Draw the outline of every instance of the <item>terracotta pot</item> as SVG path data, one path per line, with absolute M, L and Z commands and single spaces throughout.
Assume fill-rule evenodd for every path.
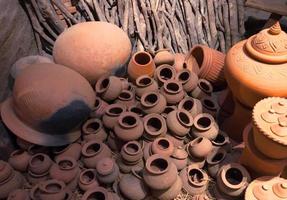
M 35 174 L 29 171 L 28 172 L 26 178 L 29 183 L 33 186 L 41 182 L 45 181 L 49 179 L 49 171 L 46 172 L 42 174 Z
M 8 178 L 7 176 L 7 179 L 2 181 L 0 184 L 0 199 L 7 199 L 8 195 L 12 192 L 23 187 L 24 182 L 24 178 L 20 173 L 16 171 L 12 171 L 12 172 Z
M 223 148 L 228 152 L 230 152 L 232 148 L 232 147 L 230 139 L 226 133 L 222 131 L 219 131 L 219 132 L 215 139 L 211 141 L 214 147 L 217 148 Z
M 225 85 L 225 80 L 223 67 L 224 67 L 225 54 L 222 53 L 214 49 L 201 45 L 195 45 L 190 51 L 187 56 L 186 58 L 187 58 L 191 55 L 195 58 L 198 64 L 199 68 L 199 77 L 202 78 L 206 79 L 211 82 L 214 86 L 219 87 L 223 85 Z
M 151 189 L 158 190 L 163 190 L 167 189 L 173 185 L 177 178 L 177 170 L 175 165 L 167 158 L 163 156 L 156 154 L 149 157 L 146 162 L 145 168 L 143 172 L 143 178 L 145 182 Z
M 152 78 L 147 75 L 142 75 L 136 79 L 135 86 L 136 84 L 136 89 L 135 91 L 137 96 L 140 97 L 145 93 L 148 92 L 156 92 L 158 89 L 158 85 L 156 81 Z
M 142 136 L 144 130 L 143 123 L 138 115 L 134 113 L 130 112 L 125 112 L 121 114 L 118 119 L 118 123 L 115 125 L 114 130 L 115 135 L 121 140 L 124 141 L 129 141 L 136 140 Z
M 168 200 L 176 198 L 179 194 L 181 192 L 182 186 L 183 185 L 182 182 L 181 178 L 178 175 L 177 178 L 173 185 L 168 188 L 169 189 L 163 190 L 152 190 L 152 195 L 158 199 L 161 200 Z
M 211 96 L 211 94 L 213 91 L 213 87 L 210 82 L 204 79 L 199 79 L 197 83 L 197 84 L 196 88 L 192 91 L 191 91 L 190 95 L 194 98 L 198 99 L 202 99 L 202 98 Z
M 129 87 L 130 85 L 127 78 L 125 78 L 119 77 L 121 81 L 122 89 L 125 90 L 129 90 L 130 92 Z
M 149 190 L 147 186 L 145 184 L 140 176 L 134 172 L 130 174 L 125 174 L 120 180 L 119 184 L 119 188 L 121 193 L 126 198 L 132 200 L 138 200 L 145 199 L 145 197 L 149 194 Z
M 24 150 L 28 150 L 29 147 L 33 145 L 33 144 L 29 142 L 18 137 L 17 136 L 16 141 L 17 145 L 22 149 Z
M 111 150 L 118 152 L 119 152 L 122 147 L 124 144 L 124 142 L 118 139 L 115 135 L 113 131 L 109 131 L 109 135 L 107 141 L 108 146 L 112 149 Z
M 166 120 L 166 118 L 168 113 L 170 113 L 170 112 L 175 110 L 178 108 L 175 106 L 166 106 L 164 110 L 161 114 Z
M 85 192 L 99 186 L 98 182 L 96 178 L 96 170 L 94 169 L 85 169 L 80 173 L 79 180 L 78 184 L 80 189 Z
M 177 136 L 182 137 L 188 134 L 190 130 L 193 123 L 193 119 L 191 114 L 187 111 L 183 109 L 179 109 L 169 113 L 166 120 L 167 126 L 169 130 L 172 134 Z
M 0 160 L 0 183 L 4 182 L 6 180 L 12 175 L 13 171 L 13 170 L 10 164 L 2 160 Z
M 118 178 L 119 174 L 119 168 L 115 162 L 112 158 L 106 157 L 107 158 L 103 158 L 97 162 L 96 167 L 97 175 L 97 179 L 100 183 L 105 184 L 111 184 Z
M 65 186 L 64 182 L 53 179 L 52 179 L 41 183 L 39 186 L 39 195 L 40 199 L 47 200 L 64 200 L 66 194 L 65 190 Z
M 209 181 L 208 180 L 208 176 L 204 171 L 200 169 L 195 165 L 190 165 L 182 170 L 180 173 L 180 177 L 181 177 L 183 183 L 183 187 L 190 195 L 194 195 L 201 194 L 207 189 Z
M 82 153 L 82 160 L 84 164 L 87 168 L 95 168 L 97 163 L 102 159 L 107 157 L 111 157 L 112 156 L 112 152 L 111 151 L 107 145 L 101 142 L 94 140 L 95 141 L 90 141 L 88 142 L 83 145 L 81 153 Z
M 141 100 L 140 100 L 143 111 L 148 114 L 154 113 L 158 113 L 159 114 L 163 112 L 167 104 L 167 102 L 164 96 L 158 92 L 147 92 L 142 95 Z
M 98 140 L 103 142 L 107 139 L 107 135 L 106 131 L 105 131 L 101 120 L 96 118 L 93 118 L 88 120 L 82 125 L 83 138 L 85 141 Z
M 185 94 L 185 93 L 181 84 L 181 83 L 175 80 L 167 80 L 161 88 L 160 91 L 163 96 L 165 96 L 168 105 L 174 105 L 178 103 L 184 98 Z
M 113 200 L 112 196 L 109 193 L 105 188 L 101 187 L 97 187 L 93 188 L 85 192 L 81 199 L 84 200 L 100 199 L 103 200 Z
M 59 159 L 63 157 L 71 157 L 75 159 L 75 160 L 79 160 L 81 155 L 81 151 L 82 147 L 81 144 L 77 143 L 72 143 L 72 144 L 64 146 L 54 148 L 53 151 L 53 152 L 55 155 L 55 159 Z
M 16 170 L 22 172 L 26 172 L 31 156 L 27 151 L 21 150 L 18 149 L 11 153 L 10 157 L 8 161 L 9 164 Z
M 212 116 L 210 114 L 206 113 L 204 113 L 197 115 L 194 119 L 194 121 L 192 129 L 192 135 L 196 137 L 200 137 L 201 136 L 206 138 L 210 140 L 212 140 L 216 138 L 219 132 L 219 128 L 216 122 Z
M 188 93 L 192 91 L 197 87 L 198 77 L 195 73 L 187 69 L 183 69 L 177 73 L 176 80 L 180 82 L 183 86 L 183 89 Z
M 128 90 L 122 90 L 120 94 L 115 102 L 121 104 L 122 104 L 127 107 L 132 106 L 136 104 L 135 95 L 134 93 Z
M 143 154 L 142 147 L 140 143 L 136 141 L 131 141 L 127 143 L 122 147 L 122 148 L 120 153 L 123 160 L 124 160 L 129 163 L 137 163 L 141 158 L 142 160 Z
M 244 192 L 248 185 L 251 180 L 251 178 L 248 172 L 242 165 L 235 163 L 230 163 L 221 167 L 217 175 L 217 186 L 220 191 L 228 196 L 237 197 L 241 196 Z
M 207 170 L 208 168 L 208 173 L 211 177 L 215 178 L 220 168 L 225 164 L 227 164 L 228 159 L 227 158 L 227 153 L 224 148 L 219 148 L 214 150 L 207 156 L 206 161 L 208 165 Z
M 198 75 L 200 70 L 197 61 L 194 57 L 194 56 L 190 54 L 186 54 L 185 56 L 184 54 L 184 58 L 180 57 L 179 60 L 181 65 L 180 69 L 190 69 L 188 70 L 192 71 Z M 183 60 L 183 61 L 181 60 L 182 58 Z
M 29 161 L 28 170 L 34 174 L 39 175 L 46 173 L 49 170 L 53 163 L 49 156 L 45 154 L 39 153 L 32 156 Z
M 155 69 L 155 65 L 154 61 L 151 56 L 148 52 L 141 51 L 134 54 L 130 60 L 127 71 L 128 73 L 129 78 L 133 83 L 139 77 L 143 75 L 147 75 L 151 77 L 153 76 Z
M 139 159 L 139 160 L 133 163 L 129 162 L 128 162 L 125 160 L 121 158 L 120 157 L 117 161 L 117 163 L 121 172 L 121 173 L 126 174 L 131 173 L 133 171 L 142 171 L 144 167 L 144 163 L 143 159 Z
M 170 157 L 171 157 L 171 161 L 176 165 L 178 171 L 179 171 L 186 167 L 187 163 L 187 161 L 188 153 L 183 149 L 185 148 L 178 146 L 180 147 L 175 148 L 175 149 L 173 153 Z
M 71 27 L 57 38 L 53 51 L 53 56 L 56 63 L 60 63 L 73 69 L 78 72 L 91 82 L 93 86 L 97 79 L 102 75 L 116 70 L 127 62 L 130 56 L 131 50 L 131 43 L 126 33 L 116 26 L 110 23 L 104 22 L 84 22 Z M 77 52 L 71 50 L 77 48 Z M 81 40 L 77 40 L 80 36 Z M 97 48 L 93 47 L 97 46 Z M 78 42 L 71 42 L 76 41 Z
M 174 151 L 174 145 L 170 140 L 166 138 L 161 137 L 154 140 L 151 145 L 150 150 L 152 154 L 160 154 L 162 156 L 166 156 L 168 157 L 172 155 Z
M 201 158 L 191 157 L 193 156 L 189 154 L 191 153 L 189 153 L 187 147 L 189 146 L 185 146 L 185 149 L 188 154 L 188 161 L 187 165 L 189 166 L 190 165 L 195 166 L 201 169 L 204 167 L 206 159 L 205 158 Z
M 8 194 L 10 195 L 8 197 L 7 200 L 30 200 L 29 193 L 27 190 L 21 189 L 17 189 L 15 190 Z
M 175 61 L 173 66 L 177 72 L 178 72 L 183 69 L 184 69 L 184 66 L 185 54 L 181 53 L 175 53 L 174 55 Z
M 126 111 L 135 113 L 140 117 L 144 117 L 145 114 L 141 108 L 136 105 L 135 105 L 128 107 L 128 110 Z
M 174 63 L 175 62 L 175 58 L 173 54 L 167 49 L 161 49 L 155 52 L 154 61 L 156 66 L 161 66 L 159 65 L 167 64 L 172 66 Z
M 219 110 L 219 107 L 217 103 L 213 98 L 209 97 L 205 97 L 201 99 L 202 106 L 203 110 L 203 113 L 207 113 L 211 114 L 214 118 L 217 118 L 217 114 Z
M 163 64 L 163 65 L 157 67 L 155 71 L 154 78 L 157 82 L 159 86 L 161 86 L 168 80 L 175 79 L 176 75 L 176 71 L 175 70 L 172 66 L 167 64 Z
M 91 111 L 90 117 L 95 118 L 100 118 L 104 115 L 106 107 L 108 106 L 108 103 L 101 99 L 102 98 L 96 97 L 94 107 L 92 109 L 92 113 Z
M 151 141 L 159 137 L 162 137 L 166 135 L 167 129 L 166 121 L 165 120 L 161 115 L 157 114 L 147 114 L 143 119 L 144 130 L 144 134 L 143 135 L 146 140 Z
M 117 76 L 104 75 L 100 77 L 95 86 L 95 90 L 96 92 L 103 100 L 108 101 L 112 101 L 116 99 L 120 94 L 122 90 L 122 86 L 120 78 L 116 77 Z
M 110 104 L 106 109 L 105 113 L 102 118 L 103 125 L 107 128 L 112 130 L 117 123 L 118 118 L 120 115 L 122 113 L 126 111 L 126 107 L 124 105 L 120 104 Z
M 188 145 L 187 149 L 188 149 L 190 155 L 197 158 L 206 158 L 208 154 L 212 151 L 213 147 L 211 141 L 208 139 L 204 137 L 197 137 L 187 144 Z
M 188 111 L 190 114 L 191 112 L 192 117 L 196 117 L 198 114 L 202 113 L 203 107 L 202 109 L 202 104 L 200 100 L 190 97 L 186 97 L 180 101 L 178 105 L 178 109 L 184 109 Z
M 168 134 L 167 133 L 165 137 L 169 139 L 171 141 L 172 141 L 175 147 L 183 147 L 184 146 L 184 142 L 182 138 L 176 137 L 172 135 Z

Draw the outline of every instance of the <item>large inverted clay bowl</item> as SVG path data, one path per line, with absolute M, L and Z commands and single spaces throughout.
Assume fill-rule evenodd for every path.
M 121 29 L 115 25 L 105 22 L 85 22 L 73 26 L 62 33 L 56 40 L 53 51 L 53 56 L 56 63 L 64 65 L 78 72 L 86 78 L 93 85 L 99 77 L 116 69 L 126 63 L 131 53 L 131 43 L 126 33 Z
M 89 115 L 95 101 L 95 93 L 87 80 L 82 76 L 76 72 L 62 65 L 42 63 L 43 64 L 35 64 L 26 69 L 16 78 L 12 97 L 8 98 L 2 105 L 1 112 L 1 116 L 4 123 L 11 131 L 19 137 L 29 142 L 45 146 L 58 146 L 67 144 L 77 140 L 80 136 L 80 130 L 75 130 Z

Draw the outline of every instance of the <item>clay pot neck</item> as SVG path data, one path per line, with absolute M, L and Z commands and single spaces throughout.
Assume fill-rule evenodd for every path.
M 146 52 L 137 52 L 133 57 L 134 62 L 138 65 L 140 66 L 144 66 L 142 67 L 150 65 L 152 61 L 152 58 L 150 54 Z
M 120 126 L 121 126 L 128 129 L 133 128 L 137 126 L 139 122 L 138 123 L 138 119 L 136 115 L 137 114 L 131 113 L 127 113 L 129 114 L 124 115 L 119 118 L 119 122 Z
M 146 165 L 147 172 L 148 171 L 152 174 L 158 175 L 163 174 L 167 172 L 170 166 L 170 164 L 168 160 L 164 158 L 160 157 L 156 157 L 158 158 L 149 159 L 151 160 L 148 159 Z
M 142 87 L 142 88 L 150 86 L 153 82 L 153 80 L 148 76 L 141 76 L 143 77 L 139 77 L 136 81 L 137 88 L 138 87 Z
M 223 180 L 223 181 L 228 187 L 233 188 L 235 189 L 240 187 L 244 184 L 244 180 L 245 178 L 241 171 L 237 168 L 230 167 L 232 168 L 227 169 L 224 175 Z
M 183 71 L 178 74 L 178 80 L 183 84 L 184 84 L 190 80 L 191 76 L 190 75 L 190 71 L 186 70 Z
M 148 118 L 144 125 L 145 127 L 145 131 L 150 135 L 152 135 L 156 136 L 161 134 L 162 132 L 163 126 L 163 122 L 161 118 L 154 116 L 149 118 Z
M 185 113 L 185 110 L 178 110 L 176 114 L 178 120 L 182 126 L 184 126 L 188 127 L 192 126 L 193 122 L 192 118 L 188 115 L 187 110 Z
M 58 165 L 61 170 L 71 170 L 75 168 L 77 164 L 77 162 L 73 159 L 68 158 L 64 158 L 57 161 L 57 163 Z
M 164 90 L 168 93 L 172 94 L 176 94 L 183 90 L 182 85 L 178 83 L 173 81 L 168 81 L 170 82 L 166 82 L 164 85 Z
M 123 148 L 125 152 L 129 155 L 136 155 L 140 153 L 141 149 L 140 144 L 136 142 L 132 142 L 134 141 L 130 142 L 125 145 L 124 146 Z
M 158 94 L 154 93 L 150 93 L 145 96 L 143 96 L 141 103 L 146 107 L 152 107 L 156 105 L 157 103 L 158 105 L 159 99 L 159 98 Z
M 125 90 L 121 92 L 118 98 L 123 101 L 128 101 L 133 99 L 133 93 L 127 90 Z
M 95 173 L 93 169 L 87 169 L 89 170 L 85 170 L 80 176 L 80 180 L 82 184 L 87 185 L 91 184 L 96 181 L 96 177 Z
M 192 186 L 200 187 L 204 185 L 205 185 L 205 184 L 207 180 L 203 179 L 206 177 L 204 177 L 204 173 L 199 169 L 195 168 L 192 168 L 187 171 L 188 172 L 187 177 L 188 175 L 188 180 L 189 184 L 194 185 Z
M 195 128 L 201 131 L 206 131 L 210 129 L 212 125 L 213 121 L 210 117 L 206 116 L 202 116 L 198 118 L 194 123 Z
M 115 105 L 111 107 L 106 111 L 107 115 L 111 116 L 115 116 L 115 117 L 120 115 L 120 114 L 124 112 L 124 109 L 122 107 Z
M 94 142 L 94 143 L 89 144 L 86 149 L 87 150 L 83 152 L 85 156 L 90 157 L 98 155 L 103 149 L 103 147 L 101 143 Z

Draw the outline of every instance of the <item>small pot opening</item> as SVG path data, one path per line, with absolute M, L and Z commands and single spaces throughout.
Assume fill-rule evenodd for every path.
M 150 94 L 146 96 L 144 100 L 145 103 L 149 105 L 151 105 L 155 104 L 158 100 L 158 96 L 155 94 Z
M 88 145 L 87 152 L 88 154 L 92 154 L 96 153 L 100 150 L 101 146 L 99 143 L 95 143 L 91 144 L 89 147 Z
M 100 104 L 100 100 L 97 98 L 96 98 L 94 106 L 96 108 L 98 108 Z
M 61 185 L 56 183 L 50 183 L 49 185 L 48 183 L 45 187 L 45 190 L 49 193 L 57 193 L 61 191 L 63 189 Z
M 173 77 L 173 73 L 171 69 L 167 68 L 162 68 L 159 73 L 160 77 L 165 80 L 171 79 Z
M 186 82 L 188 79 L 189 81 L 190 75 L 187 71 L 183 71 L 185 72 L 181 72 L 179 76 L 179 80 L 182 82 Z
M 213 101 L 212 103 L 212 101 L 208 99 L 204 99 L 203 102 L 203 104 L 205 107 L 213 110 L 217 108 L 216 107 L 214 103 Z
M 140 52 L 142 53 L 139 53 L 135 55 L 135 59 L 136 63 L 140 64 L 141 65 L 145 65 L 149 63 L 151 59 L 149 55 L 146 53 Z
M 170 82 L 172 83 L 168 83 L 166 87 L 167 89 L 168 90 L 172 92 L 178 92 L 180 88 L 178 84 L 176 83 Z
M 113 108 L 109 109 L 108 113 L 109 111 L 110 114 L 119 115 L 123 112 L 123 109 L 120 107 L 112 107 Z
M 202 117 L 198 119 L 197 124 L 200 128 L 206 128 L 210 127 L 211 123 L 211 119 L 207 117 Z
M 158 173 L 162 172 L 168 168 L 168 164 L 167 160 L 160 158 L 156 158 L 158 159 L 155 159 L 151 162 L 150 166 L 152 171 L 153 170 L 154 172 L 158 172 Z
M 96 131 L 101 127 L 99 122 L 95 121 L 94 121 L 90 123 L 89 123 L 86 128 L 87 131 L 90 132 L 95 132 Z
M 104 81 L 103 79 L 100 85 L 100 90 L 103 90 L 107 88 L 109 84 L 109 78 L 105 78 Z
M 95 176 L 94 172 L 89 170 L 90 171 L 87 171 L 83 174 L 81 179 L 84 183 L 88 184 L 92 182 L 95 178 Z
M 152 132 L 156 132 L 160 130 L 162 128 L 162 124 L 161 120 L 157 119 L 159 118 L 154 117 L 150 118 L 147 122 L 147 126 L 148 130 Z
M 202 182 L 203 181 L 202 179 L 204 178 L 203 174 L 200 170 L 196 169 L 191 169 L 190 171 L 189 169 L 188 176 L 190 177 L 188 177 L 190 181 L 196 184 L 198 184 Z
M 128 92 L 123 91 L 123 92 L 120 93 L 119 98 L 122 100 L 130 100 L 132 97 L 130 93 Z
M 223 135 L 219 133 L 215 139 L 213 141 L 218 144 L 221 144 L 225 142 L 225 138 L 224 135 Z
M 192 110 L 192 109 L 194 105 L 194 101 L 192 100 L 187 100 L 183 103 L 183 107 L 182 105 L 183 109 L 184 109 L 188 111 Z
M 87 200 L 106 200 L 106 196 L 103 192 L 98 191 L 91 193 L 87 198 Z
M 182 112 L 180 112 L 178 113 L 179 119 L 183 124 L 188 125 L 190 124 L 190 120 L 186 113 Z
M 229 183 L 233 185 L 237 185 L 241 183 L 243 179 L 243 175 L 239 169 L 235 168 L 231 168 L 227 170 L 226 173 L 226 179 Z
M 213 156 L 211 160 L 213 163 L 217 163 L 223 160 L 224 156 L 224 154 L 220 152 L 218 153 L 217 153 Z
M 139 116 L 143 116 L 144 113 L 143 112 L 140 108 L 136 107 L 132 107 L 130 110 L 130 112 L 132 112 L 138 114 Z
M 140 79 L 138 83 L 140 86 L 146 86 L 150 85 L 152 81 L 151 78 L 147 77 L 143 77 L 145 78 Z
M 61 162 L 60 160 L 58 164 L 61 168 L 62 169 L 69 169 L 73 168 L 74 165 L 72 161 L 68 160 L 61 160 Z
M 191 54 L 193 55 L 197 62 L 199 66 L 200 68 L 203 62 L 204 56 L 203 49 L 200 47 L 195 47 L 192 52 Z
M 134 116 L 125 116 L 124 118 L 123 116 L 122 123 L 125 127 L 126 126 L 131 127 L 129 126 L 134 126 L 136 124 L 137 120 Z
M 23 154 L 25 151 L 21 149 L 17 149 L 19 150 L 16 150 L 13 152 L 12 153 L 10 157 L 11 157 Z
M 132 154 L 136 153 L 140 150 L 138 145 L 137 145 L 133 143 L 129 143 L 126 147 L 127 152 L 128 152 Z
M 200 81 L 199 83 L 199 87 L 204 91 L 207 93 L 210 93 L 211 91 L 211 89 L 209 85 L 204 81 Z
M 31 160 L 31 164 L 34 165 L 38 165 L 42 163 L 45 159 L 46 158 L 42 155 L 41 154 L 34 156 Z
M 201 137 L 199 137 L 195 139 L 194 144 L 200 144 L 203 140 L 203 138 Z
M 170 144 L 168 140 L 164 139 L 160 139 L 158 142 L 158 147 L 163 150 L 166 149 L 168 149 L 170 146 Z

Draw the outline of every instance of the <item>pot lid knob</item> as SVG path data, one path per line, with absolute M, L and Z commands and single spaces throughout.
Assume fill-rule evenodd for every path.
M 275 64 L 286 63 L 287 63 L 287 35 L 283 30 L 282 32 L 281 27 L 279 21 L 277 21 L 273 26 L 268 29 L 265 29 L 261 31 L 257 34 L 248 38 L 248 39 L 245 45 L 246 49 L 250 55 L 256 59 L 265 63 Z

